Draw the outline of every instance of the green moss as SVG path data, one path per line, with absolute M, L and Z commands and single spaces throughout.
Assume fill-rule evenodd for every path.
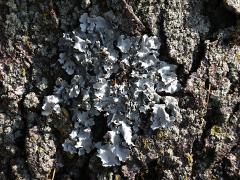
M 167 135 L 165 131 L 163 130 L 158 130 L 156 136 L 156 140 L 162 140 L 167 139 Z
M 237 62 L 238 60 L 240 63 L 240 53 L 239 51 L 236 55 Z
M 150 149 L 151 145 L 150 139 L 147 138 L 143 138 L 142 141 L 144 149 Z
M 185 154 L 188 164 L 192 164 L 193 162 L 193 158 L 192 154 L 188 153 Z
M 215 125 L 211 128 L 211 132 L 210 132 L 212 136 L 217 136 L 225 134 L 224 133 L 224 131 L 222 127 Z

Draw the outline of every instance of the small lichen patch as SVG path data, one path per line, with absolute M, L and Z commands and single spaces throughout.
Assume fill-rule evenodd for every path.
M 54 110 L 56 113 L 60 113 L 60 105 L 58 104 L 60 101 L 58 97 L 53 95 L 49 96 L 46 96 L 44 100 L 44 105 L 42 106 L 43 112 L 42 110 L 42 115 L 46 116 L 50 115 Z
M 39 102 L 38 98 L 34 92 L 30 92 L 32 93 L 27 94 L 25 98 L 24 103 L 23 103 L 26 108 L 36 108 L 39 103 Z

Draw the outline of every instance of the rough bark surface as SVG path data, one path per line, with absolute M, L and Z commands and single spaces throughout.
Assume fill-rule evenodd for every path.
M 106 179 L 177 179 L 181 180 L 196 179 L 240 179 L 240 128 L 240 20 L 240 2 L 236 0 L 81 0 L 0 0 L 0 145 L 0 179 Z M 160 55 L 170 62 L 178 66 L 177 75 L 182 86 L 182 90 L 172 95 L 178 98 L 182 116 L 182 122 L 176 121 L 173 130 L 159 129 L 147 135 L 139 135 L 132 150 L 135 155 L 132 159 L 116 167 L 104 168 L 95 152 L 82 156 L 67 153 L 63 151 L 62 144 L 72 128 L 71 115 L 63 108 L 61 114 L 55 114 L 49 117 L 41 116 L 43 97 L 52 93 L 56 79 L 60 77 L 69 81 L 71 77 L 66 74 L 57 61 L 59 53 L 58 43 L 63 33 L 71 31 L 79 26 L 79 17 L 86 12 L 92 15 L 101 15 L 110 10 L 116 15 L 119 30 L 130 35 L 140 35 L 145 34 L 158 36 L 161 40 Z M 105 123 L 99 123 L 99 128 Z

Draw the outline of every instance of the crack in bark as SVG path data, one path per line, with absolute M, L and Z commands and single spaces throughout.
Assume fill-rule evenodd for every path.
M 202 60 L 205 58 L 205 54 L 206 48 L 205 44 L 203 40 L 200 40 L 200 43 L 198 44 L 196 52 L 193 59 L 191 69 L 189 73 L 189 77 L 193 72 L 197 72 L 197 71 L 201 65 Z

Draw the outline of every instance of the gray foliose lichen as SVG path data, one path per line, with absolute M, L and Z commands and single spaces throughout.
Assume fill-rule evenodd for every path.
M 85 13 L 80 17 L 80 28 L 69 33 L 65 33 L 59 43 L 59 47 L 61 52 L 58 60 L 67 74 L 73 76 L 70 84 L 61 78 L 57 79 L 53 95 L 45 97 L 42 115 L 48 116 L 61 110 L 61 106 L 68 107 L 71 112 L 74 128 L 63 144 L 63 149 L 68 152 L 83 155 L 90 152 L 97 147 L 97 155 L 101 160 L 104 167 L 119 165 L 130 157 L 131 149 L 134 145 L 134 138 L 138 132 L 142 114 L 150 114 L 149 121 L 152 121 L 151 126 L 152 130 L 160 128 L 168 128 L 176 119 L 181 117 L 177 99 L 171 96 L 162 97 L 158 94 L 164 93 L 171 94 L 179 90 L 180 86 L 175 72 L 176 66 L 161 60 L 159 56 L 160 40 L 155 36 L 128 36 L 115 29 L 105 18 L 100 16 L 93 17 Z M 92 135 L 93 127 L 96 122 L 101 120 L 100 115 L 104 115 L 107 120 L 107 132 L 102 141 L 95 142 Z

